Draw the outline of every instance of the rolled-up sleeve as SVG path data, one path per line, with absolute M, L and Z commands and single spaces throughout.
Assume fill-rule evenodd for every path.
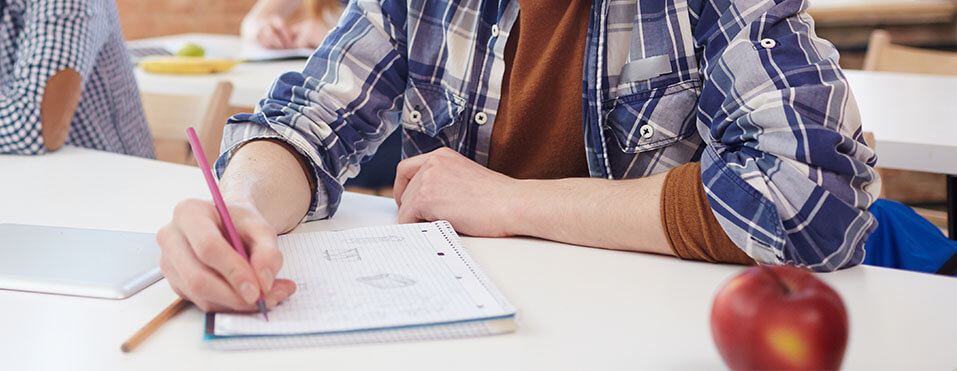
M 879 194 L 880 180 L 874 169 L 877 154 L 863 143 L 859 112 L 853 95 L 838 65 L 838 54 L 833 45 L 815 35 L 813 21 L 806 11 L 807 2 L 802 0 L 750 1 L 713 0 L 698 2 L 695 36 L 705 55 L 701 68 L 705 80 L 697 113 L 700 130 L 709 144 L 702 155 L 702 180 L 714 214 L 730 238 L 750 256 L 761 263 L 797 265 L 820 271 L 829 271 L 861 263 L 864 256 L 864 241 L 876 227 L 876 221 L 867 210 Z
M 306 220 L 326 218 L 335 212 L 343 191 L 342 182 L 358 173 L 360 164 L 373 155 L 378 147 L 398 125 L 407 73 L 407 58 L 404 51 L 405 4 L 399 2 L 362 0 L 350 2 L 340 21 L 310 58 L 302 72 L 289 72 L 279 76 L 253 114 L 238 114 L 229 120 L 225 128 L 221 155 L 216 164 L 217 174 L 222 174 L 236 150 L 249 141 L 260 139 L 275 139 L 286 143 L 301 156 L 316 186 Z

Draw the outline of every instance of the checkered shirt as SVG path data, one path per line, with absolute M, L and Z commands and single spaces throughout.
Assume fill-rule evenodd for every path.
M 110 0 L 0 0 L 0 104 L 0 153 L 39 154 L 47 152 L 41 133 L 41 102 L 48 79 L 62 69 L 74 69 L 81 75 L 83 82 L 81 99 L 72 120 L 66 143 L 72 145 L 151 158 L 154 156 L 152 141 L 145 120 L 131 65 L 125 47 L 114 2 Z
M 862 141 L 860 116 L 848 84 L 838 65 L 838 53 L 830 43 L 816 36 L 806 0 L 593 0 L 582 78 L 583 131 L 590 176 L 615 179 L 651 176 L 691 161 L 701 161 L 703 184 L 715 217 L 735 244 L 761 264 L 794 264 L 826 272 L 863 261 L 865 240 L 877 224 L 867 209 L 879 193 L 880 179 L 873 168 L 877 156 Z M 354 175 L 391 131 L 402 128 L 404 157 L 448 146 L 481 164 L 487 164 L 489 142 L 501 93 L 506 41 L 520 11 L 518 1 L 360 0 L 350 2 L 339 23 L 300 72 L 287 72 L 277 79 L 254 113 L 234 116 L 226 127 L 222 155 L 216 164 L 220 175 L 237 147 L 251 140 L 270 137 L 286 142 L 304 158 L 318 186 L 306 219 L 332 216 L 340 201 L 343 181 Z M 627 65 L 637 73 L 624 74 Z

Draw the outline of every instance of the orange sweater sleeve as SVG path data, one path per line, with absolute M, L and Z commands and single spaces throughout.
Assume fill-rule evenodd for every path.
M 721 263 L 754 264 L 754 260 L 732 242 L 723 230 L 713 214 L 703 186 L 700 170 L 700 163 L 692 162 L 670 170 L 666 176 L 661 195 L 661 212 L 662 226 L 669 244 L 676 256 L 683 259 L 698 260 Z

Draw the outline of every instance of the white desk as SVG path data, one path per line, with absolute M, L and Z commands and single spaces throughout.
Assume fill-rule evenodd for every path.
M 465 238 L 466 248 L 520 311 L 520 328 L 515 334 L 454 340 L 229 353 L 214 351 L 201 341 L 202 315 L 196 308 L 187 310 L 163 326 L 131 354 L 120 353 L 119 344 L 175 298 L 164 280 L 127 300 L 117 301 L 4 291 L 0 290 L 0 360 L 4 370 L 50 369 L 101 370 L 169 370 L 390 369 L 430 370 L 447 369 L 597 369 L 717 369 L 723 367 L 709 334 L 709 316 L 712 298 L 720 284 L 742 268 L 689 262 L 667 257 L 594 249 L 523 238 L 495 239 Z M 153 232 L 168 220 L 175 202 L 186 197 L 208 197 L 198 169 L 69 147 L 42 157 L 0 156 L 0 221 Z M 957 363 L 957 279 L 871 267 L 859 267 L 820 276 L 841 292 L 849 309 L 851 324 L 850 342 L 844 365 L 849 369 L 952 369 Z M 297 232 L 393 223 L 396 213 L 393 200 L 347 193 L 339 214 L 332 220 L 302 225 Z
M 879 160 L 878 167 L 921 171 L 957 175 L 957 92 L 957 77 L 845 70 L 848 79 L 861 111 L 864 131 L 874 132 Z
M 957 203 L 957 105 L 957 77 L 845 70 L 846 74 L 860 108 L 864 131 L 874 132 L 879 167 L 948 174 L 948 222 L 951 238 L 957 240 Z
M 202 75 L 175 75 L 146 73 L 140 67 L 135 68 L 135 74 L 139 89 L 143 92 L 161 94 L 195 95 L 199 92 L 212 92 L 218 81 L 230 81 L 234 87 L 230 105 L 240 107 L 254 107 L 282 73 L 290 71 L 301 71 L 305 63 L 304 59 L 266 62 L 253 62 L 241 63 L 226 73 Z M 178 35 L 137 40 L 128 42 L 128 45 L 160 47 L 192 42 L 203 46 L 211 56 L 232 56 L 240 50 L 241 42 L 238 36 L 209 34 L 184 34 Z

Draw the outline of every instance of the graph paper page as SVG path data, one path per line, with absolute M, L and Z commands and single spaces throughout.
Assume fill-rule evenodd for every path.
M 278 277 L 296 281 L 297 291 L 289 299 L 269 312 L 270 321 L 266 322 L 260 314 L 216 314 L 214 333 L 218 336 L 247 335 L 288 335 L 391 328 L 491 318 L 514 314 L 515 310 L 491 285 L 464 251 L 461 241 L 447 222 L 394 225 L 341 231 L 292 234 L 279 237 L 279 247 L 284 256 L 284 265 Z

